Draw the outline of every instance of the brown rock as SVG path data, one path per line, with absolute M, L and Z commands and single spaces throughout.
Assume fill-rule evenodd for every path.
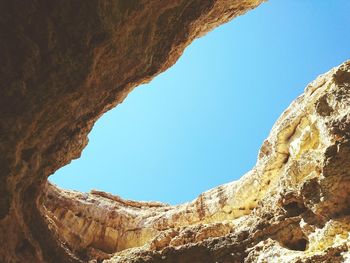
M 67 0 L 54 1 L 34 0 L 22 1 L 15 0 L 0 2 L 0 149 L 0 262 L 76 262 L 80 256 L 72 254 L 69 250 L 69 245 L 61 242 L 50 230 L 40 211 L 41 195 L 49 175 L 72 160 L 79 157 L 82 150 L 87 145 L 87 135 L 96 120 L 105 112 L 120 103 L 133 88 L 152 79 L 156 75 L 174 64 L 186 46 L 199 36 L 258 5 L 263 0 L 241 0 L 237 1 L 215 0 L 200 1 L 196 0 L 107 0 L 103 1 Z M 108 250 L 113 250 L 115 245 L 109 244 Z M 81 242 L 77 235 L 74 244 Z M 115 236 L 107 234 L 109 239 Z M 92 225 L 97 229 L 100 225 Z
M 240 262 L 350 262 L 350 166 L 350 65 L 349 61 L 319 77 L 306 88 L 305 93 L 296 99 L 277 121 L 262 147 L 255 167 L 239 180 L 207 191 L 191 202 L 175 206 L 154 202 L 140 202 L 127 200 L 99 191 L 84 193 L 63 190 L 47 183 L 47 177 L 60 167 L 78 157 L 87 143 L 87 135 L 95 121 L 106 111 L 121 102 L 134 87 L 147 81 L 173 64 L 191 41 L 217 26 L 257 6 L 261 1 L 255 0 L 169 1 L 165 0 L 145 1 L 141 0 L 115 1 L 15 1 L 0 2 L 0 75 L 2 80 L 0 90 L 0 149 L 2 154 L 0 160 L 0 262 Z

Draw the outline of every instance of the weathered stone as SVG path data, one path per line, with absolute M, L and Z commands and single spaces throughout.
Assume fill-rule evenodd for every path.
M 51 224 L 61 238 L 69 245 L 72 251 L 86 251 L 85 258 L 90 259 L 101 259 L 111 258 L 107 262 L 317 262 L 343 262 L 349 253 L 350 205 L 349 153 L 350 101 L 350 88 L 344 88 L 344 80 L 340 86 L 337 80 L 339 70 L 350 70 L 350 61 L 321 76 L 307 87 L 304 94 L 297 98 L 283 114 L 274 126 L 269 136 L 262 146 L 256 166 L 240 180 L 207 191 L 191 202 L 175 206 L 158 203 L 128 201 L 102 192 L 93 191 L 89 194 L 63 190 L 48 184 L 45 191 L 46 195 L 42 213 L 50 218 Z M 320 114 L 319 101 L 326 101 L 333 110 L 325 114 Z
M 95 121 L 105 112 L 120 103 L 133 88 L 148 81 L 174 64 L 187 45 L 210 30 L 259 5 L 263 0 L 241 0 L 237 1 L 217 0 L 88 0 L 54 0 L 50 1 L 38 0 L 12 1 L 0 1 L 0 153 L 0 262 L 79 262 L 79 255 L 74 256 L 69 250 L 69 244 L 64 244 L 50 230 L 40 211 L 41 195 L 49 175 L 72 160 L 79 157 L 82 150 L 88 142 L 87 136 Z
M 95 121 L 106 111 L 121 102 L 134 87 L 148 81 L 175 63 L 189 42 L 215 27 L 257 6 L 261 0 L 216 0 L 94 1 L 47 1 L 39 0 L 19 1 L 0 2 L 0 86 L 0 242 L 0 262 L 7 262 L 269 262 L 339 262 L 350 261 L 350 142 L 350 61 L 345 63 L 318 78 L 305 89 L 305 93 L 296 99 L 277 121 L 262 147 L 255 167 L 239 180 L 207 191 L 191 202 L 175 206 L 171 206 L 157 202 L 139 202 L 126 200 L 100 191 L 85 193 L 63 190 L 47 183 L 47 177 L 59 168 L 78 157 L 87 143 L 87 135 Z

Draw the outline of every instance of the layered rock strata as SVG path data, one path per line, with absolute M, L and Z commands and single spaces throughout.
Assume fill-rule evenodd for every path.
M 43 207 L 43 213 L 64 242 L 68 243 L 71 250 L 86 260 L 96 259 L 108 262 L 344 262 L 350 259 L 350 61 L 321 76 L 307 86 L 303 95 L 297 98 L 276 122 L 269 136 L 263 143 L 255 167 L 238 181 L 217 187 L 202 194 L 194 201 L 180 205 L 172 206 L 155 202 L 139 202 L 124 200 L 106 193 L 93 191 L 89 194 L 62 190 L 48 184 L 45 191 L 46 195 Z
M 41 213 L 41 198 L 48 176 L 61 167 L 78 157 L 88 141 L 87 136 L 95 121 L 105 112 L 120 103 L 133 88 L 152 79 L 156 75 L 173 65 L 186 47 L 195 39 L 217 26 L 259 5 L 263 0 L 99 0 L 28 0 L 24 1 L 0 1 L 0 196 L 0 262 L 80 262 L 79 255 L 75 255 L 69 250 L 69 246 L 61 242 L 49 228 Z
M 148 81 L 175 63 L 189 43 L 215 27 L 259 5 L 263 0 L 136 0 L 74 1 L 15 0 L 0 2 L 0 215 L 0 262 L 227 262 L 350 262 L 349 246 L 350 216 L 350 142 L 350 118 L 349 114 L 350 92 L 350 62 L 346 63 L 321 76 L 307 87 L 304 93 L 286 110 L 273 128 L 268 139 L 263 143 L 256 166 L 240 180 L 205 192 L 192 202 L 177 206 L 170 206 L 162 203 L 128 201 L 102 192 L 94 191 L 88 194 L 62 190 L 48 183 L 47 179 L 54 171 L 78 157 L 87 143 L 87 136 L 95 121 L 105 112 L 120 103 L 133 88 Z

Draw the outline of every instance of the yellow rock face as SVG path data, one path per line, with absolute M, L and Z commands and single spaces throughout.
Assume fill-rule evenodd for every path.
M 158 203 L 128 201 L 102 192 L 94 191 L 89 194 L 62 190 L 47 183 L 48 176 L 80 155 L 88 141 L 87 136 L 96 120 L 104 113 L 121 102 L 133 88 L 148 81 L 174 64 L 191 42 L 216 27 L 258 6 L 264 0 L 108 0 L 98 1 L 76 0 L 45 1 L 28 0 L 24 1 L 0 1 L 1 34 L 0 55 L 0 262 L 50 262 L 54 263 L 109 262 L 229 263 L 238 262 L 350 262 L 349 244 L 350 204 L 350 63 L 346 62 L 312 82 L 281 116 L 262 145 L 255 167 L 239 180 L 207 191 L 191 202 L 176 206 Z
M 61 238 L 75 251 L 80 251 L 86 258 L 95 259 L 99 258 L 109 262 L 187 262 L 342 262 L 349 260 L 350 228 L 350 62 L 346 62 L 340 66 L 319 77 L 307 86 L 304 93 L 291 104 L 274 125 L 268 138 L 264 141 L 255 167 L 238 181 L 223 185 L 205 192 L 191 202 L 175 206 L 154 202 L 137 202 L 125 200 L 102 192 L 94 191 L 88 194 L 62 190 L 47 184 L 43 213 Z

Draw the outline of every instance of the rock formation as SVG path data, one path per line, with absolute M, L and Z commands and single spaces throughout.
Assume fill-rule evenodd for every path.
M 263 0 L 140 0 L 72 1 L 15 0 L 0 2 L 0 86 L 0 262 L 235 262 L 350 262 L 350 114 L 350 62 L 346 62 L 312 82 L 282 115 L 261 148 L 256 166 L 240 180 L 207 191 L 191 202 L 176 206 L 153 202 L 140 202 L 125 200 L 97 190 L 88 194 L 63 190 L 48 183 L 47 179 L 54 171 L 78 157 L 87 143 L 87 135 L 96 120 L 105 112 L 120 103 L 133 88 L 147 81 L 174 64 L 189 43 L 215 27 L 259 5 Z
M 63 241 L 69 244 L 71 250 L 85 259 L 109 259 L 104 262 L 343 262 L 350 257 L 350 123 L 350 61 L 324 74 L 307 86 L 304 94 L 297 98 L 283 114 L 274 126 L 270 135 L 262 145 L 256 166 L 239 181 L 220 186 L 202 194 L 192 202 L 174 206 L 158 203 L 137 202 L 125 200 L 103 192 L 93 191 L 90 194 L 61 190 L 47 183 L 45 192 L 46 196 L 42 212 Z

